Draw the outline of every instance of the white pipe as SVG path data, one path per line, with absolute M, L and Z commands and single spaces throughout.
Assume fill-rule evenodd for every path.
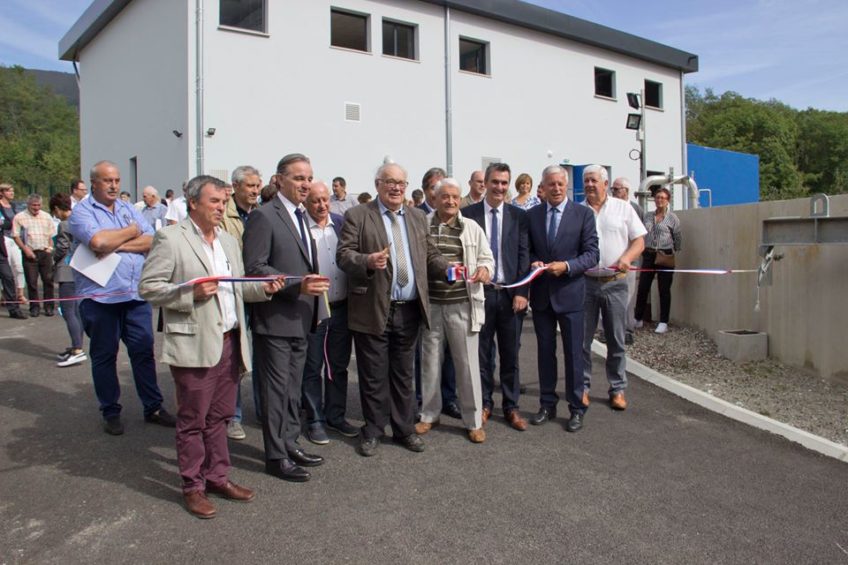
M 450 9 L 446 4 L 445 10 L 444 38 L 445 60 L 445 104 L 446 152 L 446 170 L 448 177 L 453 177 L 453 159 L 452 136 L 452 84 L 451 79 L 452 73 L 450 52 L 451 54 L 450 27 Z
M 666 175 L 654 175 L 643 180 L 640 184 L 639 189 L 636 195 L 639 200 L 639 204 L 644 208 L 647 203 L 647 197 L 650 193 L 649 188 L 654 185 L 673 184 L 685 184 L 689 190 L 690 208 L 699 208 L 699 194 L 697 185 L 694 179 L 687 175 L 674 177 L 673 172 Z
M 196 115 L 196 174 L 200 175 L 204 173 L 204 100 L 203 83 L 204 79 L 203 56 L 203 50 L 204 46 L 203 37 L 203 0 L 196 0 Z

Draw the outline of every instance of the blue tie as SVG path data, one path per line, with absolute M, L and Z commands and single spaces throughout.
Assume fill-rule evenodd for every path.
M 557 207 L 552 207 L 550 211 L 551 213 L 547 236 L 549 247 L 552 247 L 556 236 L 558 226 L 557 225 L 557 215 L 556 215 L 559 211 Z
M 305 249 L 308 255 L 310 251 L 305 230 L 303 211 L 298 208 L 295 210 L 295 214 L 298 219 L 300 235 Z
M 490 243 L 494 259 L 494 275 L 491 281 L 496 282 L 499 266 L 499 236 L 498 213 L 498 209 L 492 209 L 491 212 L 492 215 Z

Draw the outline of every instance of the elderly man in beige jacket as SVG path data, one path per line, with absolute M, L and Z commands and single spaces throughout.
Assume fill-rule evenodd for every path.
M 175 383 L 178 405 L 176 432 L 177 454 L 186 505 L 190 513 L 200 518 L 213 518 L 217 512 L 205 493 L 214 493 L 232 500 L 251 501 L 255 492 L 229 481 L 230 462 L 225 424 L 233 415 L 237 387 L 241 375 L 250 369 L 251 357 L 244 316 L 244 303 L 265 301 L 282 288 L 281 278 L 271 282 L 223 283 L 215 280 L 186 285 L 180 284 L 202 277 L 227 276 L 243 276 L 244 269 L 238 241 L 220 229 L 228 198 L 224 182 L 211 176 L 199 176 L 189 181 L 185 191 L 190 213 L 186 220 L 158 231 L 144 266 L 139 285 L 139 295 L 152 304 L 163 308 L 164 338 L 160 360 L 170 366 Z
M 461 200 L 459 183 L 453 178 L 444 178 L 437 183 L 434 190 L 436 210 L 428 216 L 430 237 L 443 256 L 454 265 L 462 265 L 467 275 L 467 280 L 458 280 L 451 283 L 431 276 L 428 281 L 431 318 L 429 328 L 424 328 L 422 336 L 422 401 L 421 420 L 416 426 L 416 434 L 425 434 L 437 423 L 441 408 L 440 376 L 446 342 L 449 346 L 455 368 L 458 399 L 464 425 L 472 442 L 481 444 L 485 439 L 482 418 L 482 394 L 478 350 L 478 335 L 485 318 L 485 299 L 483 285 L 489 281 L 494 270 L 494 259 L 484 231 L 476 222 L 464 219 L 459 211 Z

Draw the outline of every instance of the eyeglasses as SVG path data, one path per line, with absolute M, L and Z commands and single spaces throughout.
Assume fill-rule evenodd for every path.
M 387 188 L 393 188 L 397 187 L 403 189 L 404 189 L 408 186 L 408 182 L 404 180 L 386 179 L 378 179 L 380 183 L 384 184 Z

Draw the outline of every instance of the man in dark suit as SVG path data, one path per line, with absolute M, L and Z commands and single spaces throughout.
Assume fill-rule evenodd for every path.
M 244 262 L 247 275 L 273 275 L 284 274 L 304 278 L 286 283 L 285 289 L 268 302 L 257 305 L 253 310 L 251 320 L 261 393 L 263 434 L 267 473 L 285 480 L 302 482 L 311 477 L 302 467 L 321 465 L 323 458 L 305 453 L 296 442 L 300 432 L 299 414 L 301 393 L 301 384 L 307 349 L 307 335 L 315 329 L 318 297 L 329 289 L 328 279 L 310 273 L 318 273 L 316 249 L 308 231 L 303 203 L 308 194 L 313 177 L 312 167 L 308 158 L 300 154 L 289 154 L 279 161 L 272 183 L 279 189 L 276 197 L 250 214 L 244 233 Z
M 339 266 L 348 274 L 348 303 L 349 327 L 353 333 L 358 367 L 360 390 L 365 425 L 362 429 L 359 453 L 364 456 L 374 456 L 386 426 L 390 422 L 394 441 L 415 452 L 424 451 L 424 442 L 415 432 L 415 405 L 413 393 L 413 362 L 415 345 L 422 325 L 429 327 L 428 275 L 444 277 L 448 264 L 429 238 L 426 216 L 421 211 L 406 205 L 407 172 L 400 166 L 392 163 L 381 166 L 375 178 L 377 200 L 352 208 L 346 214 L 337 256 Z
M 493 344 L 496 335 L 500 360 L 500 376 L 502 395 L 502 406 L 505 418 L 514 429 L 521 431 L 527 430 L 527 421 L 520 415 L 518 402 L 520 394 L 518 371 L 518 353 L 520 338 L 519 314 L 527 309 L 527 286 L 511 289 L 501 289 L 488 285 L 485 290 L 485 302 L 486 318 L 479 337 L 479 356 L 483 395 L 483 423 L 491 416 L 493 406 L 494 368 Z M 483 201 L 464 208 L 462 213 L 467 218 L 475 220 L 486 232 L 495 260 L 495 275 L 492 282 L 507 284 L 512 283 L 525 276 L 529 268 L 528 229 L 526 214 L 523 210 L 504 203 L 511 179 L 511 172 L 507 163 L 492 163 L 485 171 L 486 196 Z
M 588 405 L 588 396 L 583 376 L 582 346 L 584 331 L 584 300 L 585 290 L 584 271 L 597 265 L 599 258 L 598 238 L 593 212 L 588 208 L 567 200 L 568 173 L 557 164 L 543 169 L 541 185 L 547 202 L 528 211 L 531 267 L 547 265 L 548 270 L 532 282 L 530 293 L 534 327 L 537 335 L 540 388 L 540 410 L 530 421 L 535 425 L 542 425 L 556 416 L 557 392 L 556 326 L 560 327 L 565 358 L 566 400 L 572 413 L 565 429 L 571 432 L 579 431 L 583 425 L 583 417 Z

